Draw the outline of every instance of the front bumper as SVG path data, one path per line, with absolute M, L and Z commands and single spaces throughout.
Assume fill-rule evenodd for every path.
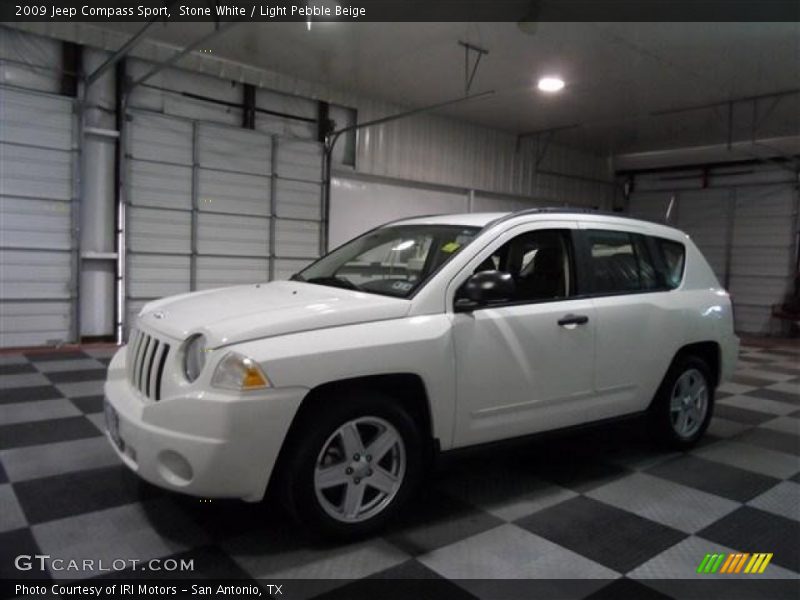
M 282 444 L 294 416 L 307 390 L 303 388 L 271 389 L 262 392 L 238 394 L 212 390 L 202 390 L 175 397 L 166 397 L 157 402 L 144 398 L 126 379 L 125 360 L 126 348 L 121 348 L 112 359 L 104 389 L 108 424 L 110 419 L 113 431 L 107 435 L 114 449 L 125 464 L 146 481 L 161 487 L 201 497 L 238 498 L 248 501 L 259 501 L 263 496 Z

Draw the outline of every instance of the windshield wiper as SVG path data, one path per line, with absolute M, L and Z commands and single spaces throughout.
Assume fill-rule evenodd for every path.
M 298 273 L 294 273 L 289 279 L 291 281 L 297 281 L 302 282 L 306 281 L 304 277 Z
M 314 277 L 303 281 L 310 283 L 343 288 L 352 290 L 361 291 L 360 287 L 344 277 L 336 276 L 328 276 L 324 277 Z

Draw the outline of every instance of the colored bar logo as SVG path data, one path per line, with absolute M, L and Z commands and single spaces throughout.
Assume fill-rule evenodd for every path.
M 698 567 L 696 572 L 702 574 L 713 574 L 717 573 L 724 574 L 758 574 L 763 573 L 773 557 L 773 553 L 732 553 L 726 554 L 721 553 L 717 554 L 706 554 Z

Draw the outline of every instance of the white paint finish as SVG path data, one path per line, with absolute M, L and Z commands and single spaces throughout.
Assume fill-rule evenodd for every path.
M 730 376 L 738 351 L 738 341 L 733 335 L 729 301 L 699 251 L 683 233 L 664 226 L 601 215 L 540 213 L 514 216 L 488 225 L 480 236 L 441 268 L 417 294 L 409 300 L 299 282 L 275 282 L 181 295 L 144 305 L 136 327 L 178 349 L 170 353 L 164 373 L 161 402 L 144 401 L 125 378 L 125 349 L 114 355 L 104 393 L 120 414 L 122 437 L 137 450 L 137 464 L 122 458 L 143 477 L 154 484 L 198 495 L 260 499 L 292 418 L 308 390 L 333 381 L 386 373 L 405 373 L 418 375 L 429 397 L 433 434 L 445 449 L 587 422 L 645 409 L 676 351 L 687 343 L 709 340 L 721 344 L 723 380 Z M 676 291 L 597 298 L 572 299 L 453 313 L 453 292 L 492 249 L 526 230 L 600 228 L 635 231 L 684 242 L 688 252 L 683 284 Z M 273 386 L 262 391 L 242 393 L 221 392 L 209 385 L 216 366 L 231 349 L 260 364 Z M 194 383 L 185 381 L 180 363 L 182 340 L 195 333 L 204 334 L 209 350 L 205 367 Z M 166 448 L 181 452 L 194 468 L 194 479 L 182 482 L 164 475 L 158 464 L 158 453 Z M 469 214 L 452 217 L 421 218 L 421 222 L 490 223 L 497 215 Z M 585 326 L 559 328 L 555 322 L 567 312 L 584 313 L 590 318 Z M 660 340 L 658 350 L 643 344 L 655 336 Z M 631 336 L 632 327 L 643 330 L 644 335 Z M 634 313 L 635 325 L 622 317 Z

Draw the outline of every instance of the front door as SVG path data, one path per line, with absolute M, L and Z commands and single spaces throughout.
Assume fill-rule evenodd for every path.
M 463 446 L 563 427 L 589 420 L 592 408 L 595 324 L 593 303 L 589 298 L 577 298 L 574 241 L 575 222 L 556 221 L 518 227 L 506 233 L 482 251 L 454 281 L 454 301 L 458 299 L 458 289 L 473 272 L 494 269 L 511 273 L 517 286 L 514 298 L 467 312 L 452 312 L 455 350 L 457 407 L 455 446 Z

